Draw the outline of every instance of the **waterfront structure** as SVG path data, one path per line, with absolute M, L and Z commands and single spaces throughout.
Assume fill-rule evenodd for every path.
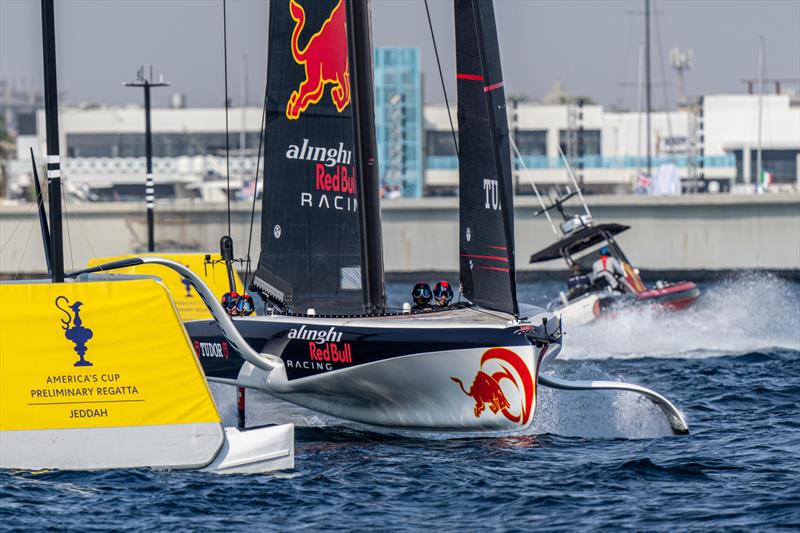
M 721 187 L 742 191 L 749 190 L 755 181 L 755 153 L 757 142 L 757 119 L 758 97 L 754 95 L 709 95 L 702 98 L 698 107 L 669 112 L 653 112 L 651 146 L 654 169 L 663 164 L 675 164 L 681 177 L 688 178 L 692 172 Z M 606 110 L 600 105 L 584 104 L 581 110 L 582 155 L 576 156 L 582 165 L 585 188 L 592 192 L 631 192 L 638 175 L 642 174 L 646 166 L 646 155 L 643 114 L 636 112 L 618 112 Z M 568 155 L 569 136 L 574 126 L 570 121 L 571 106 L 566 104 L 546 105 L 524 102 L 515 104 L 509 103 L 510 129 L 532 179 L 539 185 L 567 184 L 566 170 L 558 148 Z M 800 102 L 787 94 L 764 95 L 763 157 L 765 170 L 770 171 L 776 184 L 796 184 L 800 182 Z M 430 194 L 447 193 L 457 186 L 457 163 L 445 105 L 425 106 L 426 191 Z M 522 166 L 518 163 L 515 167 L 516 190 L 521 194 L 533 193 Z
M 399 63 L 413 63 L 414 52 L 400 52 L 400 59 L 392 62 L 392 54 L 378 50 L 376 55 L 378 98 L 376 105 L 380 172 L 385 185 L 399 186 L 404 196 L 453 194 L 457 186 L 457 157 L 444 104 L 419 107 L 417 84 L 398 80 Z M 673 163 L 683 179 L 695 174 L 739 192 L 755 191 L 758 95 L 705 95 L 695 109 L 652 113 L 652 148 L 654 166 Z M 140 106 L 80 106 L 61 109 L 61 145 L 65 147 L 62 169 L 69 182 L 90 184 L 101 198 L 141 200 L 143 193 L 141 178 L 145 171 L 144 118 Z M 153 110 L 153 167 L 156 178 L 156 197 L 199 196 L 200 182 L 224 176 L 224 108 L 157 108 Z M 585 189 L 594 192 L 630 192 L 646 164 L 642 113 L 610 111 L 599 105 L 585 104 L 582 109 L 582 171 Z M 533 180 L 542 185 L 567 184 L 566 170 L 559 154 L 559 146 L 567 154 L 570 129 L 570 106 L 519 102 L 509 106 L 509 127 Z M 782 188 L 800 183 L 800 100 L 787 94 L 763 95 L 762 167 L 773 175 L 773 183 Z M 230 129 L 234 139 L 243 126 L 246 133 L 246 152 L 231 154 L 231 178 L 238 186 L 254 177 L 261 108 L 251 107 L 230 114 Z M 30 183 L 29 145 L 43 155 L 43 114 L 39 119 L 38 135 L 17 136 L 17 160 L 9 163 L 10 181 Z M 521 163 L 514 165 L 516 190 L 520 195 L 532 192 Z M 174 183 L 193 184 L 190 188 L 175 188 Z M 390 101 L 401 94 L 399 107 Z

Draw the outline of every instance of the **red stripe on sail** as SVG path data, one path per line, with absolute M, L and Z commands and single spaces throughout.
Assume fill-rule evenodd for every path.
M 484 92 L 489 92 L 497 89 L 503 87 L 503 81 L 498 82 L 484 87 Z
M 511 271 L 507 268 L 495 267 L 489 266 L 475 266 L 474 268 L 481 269 L 494 270 L 494 271 L 507 272 Z
M 457 73 L 457 79 L 471 80 L 478 81 L 482 81 L 484 80 L 483 76 L 471 74 L 467 74 Z
M 487 245 L 488 249 L 489 248 L 506 251 L 507 249 L 506 247 L 496 246 L 491 245 Z
M 462 254 L 463 258 L 464 257 L 479 259 L 484 259 L 495 260 L 499 261 L 508 262 L 508 258 L 500 256 L 483 255 L 469 254 Z

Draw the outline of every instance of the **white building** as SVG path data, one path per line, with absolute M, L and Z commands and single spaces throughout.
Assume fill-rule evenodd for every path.
M 697 111 L 656 112 L 651 114 L 651 148 L 653 169 L 664 163 L 675 163 L 681 176 L 687 179 L 692 171 L 708 180 L 740 187 L 755 180 L 755 154 L 758 143 L 758 97 L 754 95 L 714 95 L 704 97 Z M 583 171 L 575 167 L 574 172 L 583 175 L 585 187 L 597 191 L 631 191 L 637 175 L 646 171 L 646 124 L 644 114 L 636 112 L 608 112 L 598 105 L 587 105 L 582 108 L 583 156 L 572 162 L 583 161 Z M 568 135 L 577 128 L 575 117 L 581 110 L 565 105 L 518 104 L 509 103 L 509 127 L 523 156 L 531 179 L 541 185 L 567 183 L 567 173 L 558 148 L 568 156 Z M 800 183 L 800 105 L 785 94 L 763 96 L 762 127 L 763 168 L 773 174 L 776 183 Z M 426 106 L 424 114 L 426 134 L 426 186 L 429 192 L 454 190 L 457 186 L 457 161 L 445 105 Z M 516 181 L 519 194 L 531 191 L 524 169 L 517 163 Z
M 575 168 L 590 191 L 631 192 L 636 176 L 645 170 L 645 118 L 639 113 L 606 111 L 601 105 L 585 105 L 581 111 L 565 105 L 510 104 L 509 108 L 509 125 L 532 179 L 540 185 L 567 183 L 567 174 L 558 147 L 570 156 L 570 132 L 583 124 L 582 156 L 572 158 L 572 163 L 583 162 L 583 169 Z M 683 111 L 652 113 L 652 168 L 664 163 L 674 163 L 683 177 L 693 173 L 744 190 L 752 190 L 758 141 L 758 97 L 754 95 L 713 95 L 702 98 L 702 114 Z M 59 121 L 63 176 L 72 184 L 88 184 L 103 199 L 141 199 L 145 173 L 143 108 L 135 106 L 65 107 L 61 109 Z M 156 108 L 152 110 L 154 163 L 157 197 L 162 198 L 193 194 L 173 184 L 197 183 L 225 176 L 225 117 L 223 108 Z M 800 180 L 800 105 L 786 94 L 763 96 L 762 127 L 763 169 L 772 172 L 776 183 L 797 184 Z M 423 184 L 427 194 L 449 194 L 457 190 L 457 157 L 444 105 L 424 106 Z M 254 178 L 256 167 L 261 108 L 230 109 L 231 180 L 240 183 Z M 45 149 L 44 113 L 39 111 L 37 136 L 18 136 L 17 160 L 9 163 L 10 182 L 25 186 L 31 183 L 28 147 L 33 146 L 41 164 Z M 531 189 L 521 164 L 517 161 L 515 175 L 518 193 L 529 194 Z

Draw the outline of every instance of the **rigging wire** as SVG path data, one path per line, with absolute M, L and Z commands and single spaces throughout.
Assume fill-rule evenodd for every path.
M 243 291 L 246 292 L 249 285 L 248 278 L 250 274 L 251 260 L 251 248 L 254 224 L 254 218 L 255 214 L 257 193 L 259 181 L 259 174 L 262 150 L 263 143 L 265 136 L 265 120 L 267 103 L 267 80 L 265 84 L 264 98 L 262 108 L 262 112 L 261 125 L 259 133 L 259 143 L 256 170 L 254 180 L 253 200 L 251 208 L 246 261 L 246 267 Z M 264 189 L 262 189 L 262 196 L 264 193 Z M 252 274 L 255 275 L 255 269 Z
M 66 198 L 67 194 L 62 194 L 61 197 L 62 203 L 64 227 L 65 227 L 67 235 L 67 242 L 70 255 L 70 260 L 73 273 L 76 270 L 74 260 L 73 253 L 73 249 L 71 239 L 71 234 L 69 224 L 69 214 L 67 210 Z
M 654 15 L 655 23 L 655 31 L 658 50 L 659 62 L 662 80 L 662 86 L 664 94 L 665 108 L 665 113 L 667 125 L 667 129 L 669 137 L 673 137 L 673 134 L 670 115 L 670 107 L 669 92 L 665 67 L 663 50 L 662 45 L 663 45 L 660 27 L 660 17 L 656 8 Z M 674 154 L 672 154 L 672 158 L 675 158 Z M 656 6 L 654 1 L 654 3 L 654 9 Z
M 228 91 L 227 34 L 227 19 L 226 8 L 227 0 L 223 0 L 223 29 L 224 51 L 224 80 L 225 102 L 225 122 L 226 144 L 226 175 L 227 197 L 227 221 L 228 235 L 231 235 L 231 225 L 230 174 L 229 151 L 229 98 Z
M 424 0 L 425 7 L 435 54 L 439 74 L 445 101 L 449 121 L 455 147 L 456 155 L 458 155 L 459 151 L 457 138 L 452 117 L 444 79 L 442 69 L 435 37 L 430 13 L 428 4 L 428 0 Z
M 92 245 L 92 240 L 88 236 L 85 230 L 84 225 L 81 219 L 76 211 L 71 213 L 73 217 L 77 223 L 78 228 L 81 232 L 88 247 L 92 257 L 99 257 L 95 251 Z M 63 195 L 62 197 L 64 200 L 65 206 L 68 201 L 67 195 Z M 67 213 L 65 208 L 65 218 Z M 74 264 L 73 269 L 74 271 Z
M 25 220 L 27 215 L 33 210 L 33 206 L 37 205 L 39 197 L 37 195 L 33 203 L 27 205 L 27 206 L 23 212 L 23 215 L 17 223 L 5 242 L 0 249 L 0 255 L 10 243 L 15 234 Z
M 222 0 L 223 8 L 223 30 L 224 52 L 224 79 L 225 101 L 225 111 L 226 169 L 227 215 L 227 235 L 231 236 L 231 198 L 230 175 L 230 163 L 229 120 L 229 106 L 228 83 L 228 65 L 227 42 L 227 0 Z M 236 284 L 235 277 L 231 276 L 232 284 L 231 290 L 236 292 Z M 226 267 L 233 268 L 229 263 Z
M 17 280 L 20 273 L 24 258 L 26 254 L 30 241 L 33 231 L 36 225 L 37 224 L 33 223 L 28 233 L 22 253 L 21 253 L 17 268 L 14 275 L 14 280 Z
M 510 142 L 518 161 L 521 165 L 528 181 L 532 187 L 551 228 L 558 238 L 559 234 L 543 201 L 536 185 L 529 173 L 529 170 L 517 146 L 513 136 L 509 136 Z
M 558 146 L 560 155 L 567 169 L 569 175 L 573 183 L 576 188 L 579 198 L 583 205 L 585 211 L 588 216 L 591 217 L 591 213 L 586 203 L 583 195 L 575 177 L 575 175 L 562 149 L 560 143 Z

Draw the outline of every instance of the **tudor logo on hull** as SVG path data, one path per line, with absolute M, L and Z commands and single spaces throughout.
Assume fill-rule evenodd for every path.
M 314 189 L 310 191 L 304 191 L 300 193 L 300 206 L 345 211 L 356 212 L 358 207 L 357 196 L 355 167 L 351 165 L 352 157 L 352 150 L 345 149 L 344 143 L 339 142 L 337 147 L 315 146 L 309 139 L 304 138 L 301 144 L 290 144 L 286 152 L 286 158 L 292 160 L 311 161 L 315 162 L 313 178 Z

